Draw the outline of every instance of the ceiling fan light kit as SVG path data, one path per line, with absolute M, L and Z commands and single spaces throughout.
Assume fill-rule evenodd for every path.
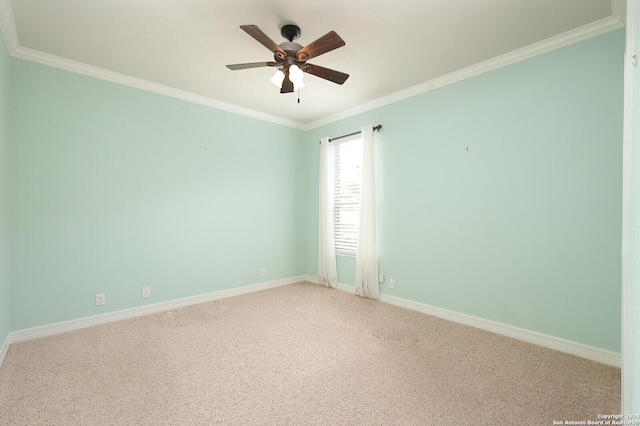
M 285 77 L 285 75 L 281 70 L 277 70 L 273 77 L 270 80 L 276 87 L 281 88 Z
M 281 27 L 281 35 L 288 40 L 278 45 L 255 25 L 241 25 L 240 28 L 266 47 L 274 54 L 274 61 L 226 65 L 231 71 L 261 67 L 277 67 L 278 69 L 275 74 L 270 80 L 273 84 L 280 88 L 280 93 L 290 93 L 305 87 L 303 82 L 304 72 L 341 85 L 346 81 L 349 75 L 338 71 L 307 63 L 308 60 L 345 45 L 344 40 L 335 32 L 331 31 L 305 47 L 293 41 L 299 37 L 301 33 L 299 26 L 289 24 Z

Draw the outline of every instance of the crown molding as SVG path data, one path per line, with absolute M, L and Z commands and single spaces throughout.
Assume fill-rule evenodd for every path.
M 19 42 L 12 9 L 9 0 L 0 0 L 0 31 L 2 32 L 9 54 L 12 55 L 15 50 L 19 47 Z
M 305 126 L 301 123 L 236 105 L 168 86 L 97 67 L 89 65 L 24 47 L 19 47 L 12 53 L 14 57 L 85 75 L 104 80 L 179 99 L 186 101 L 211 107 L 233 113 L 298 129 L 305 130 Z
M 307 130 L 312 129 L 384 106 L 451 84 L 506 66 L 516 63 L 547 52 L 617 29 L 623 26 L 622 22 L 615 17 L 611 16 L 594 22 L 522 48 L 490 59 L 394 93 L 357 107 L 308 124 Z
M 626 25 L 626 16 L 627 0 L 611 0 L 612 16 L 618 20 L 622 25 Z
M 14 57 L 101 79 L 151 92 L 160 94 L 190 102 L 207 106 L 244 116 L 306 131 L 306 124 L 228 103 L 204 96 L 112 71 L 20 46 L 11 5 L 9 0 L 0 0 L 0 29 L 4 37 L 9 54 Z
M 572 44 L 625 26 L 626 0 L 611 0 L 612 16 L 594 22 L 522 48 L 391 94 L 343 112 L 309 123 L 303 123 L 250 109 L 171 87 L 75 61 L 20 46 L 11 7 L 10 0 L 0 0 L 0 26 L 10 55 L 23 59 L 148 91 L 207 106 L 244 116 L 306 131 L 319 127 L 418 95 L 454 83 Z

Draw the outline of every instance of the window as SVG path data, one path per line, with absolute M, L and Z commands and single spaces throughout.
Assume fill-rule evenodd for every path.
M 355 137 L 333 142 L 336 143 L 335 150 L 335 168 L 334 219 L 334 230 L 336 254 L 355 257 L 357 253 L 359 226 L 359 213 L 362 164 L 362 140 L 359 135 Z

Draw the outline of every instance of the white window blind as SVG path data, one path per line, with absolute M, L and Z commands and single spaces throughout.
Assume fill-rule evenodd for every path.
M 362 141 L 359 135 L 354 138 L 350 138 L 335 142 L 335 181 L 334 210 L 335 248 L 338 255 L 356 256 L 357 252 L 359 224 L 360 189 L 362 174 Z

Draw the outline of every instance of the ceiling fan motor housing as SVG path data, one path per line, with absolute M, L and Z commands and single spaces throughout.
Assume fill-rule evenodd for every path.
M 299 50 L 303 48 L 300 44 L 293 42 L 284 42 L 278 45 L 286 53 L 286 57 L 282 58 L 278 57 L 278 54 L 274 55 L 275 60 L 280 63 L 286 66 L 298 63 L 296 55 Z
M 286 53 L 286 57 L 282 57 L 281 52 L 275 52 L 274 57 L 277 62 L 282 64 L 285 68 L 298 63 L 297 56 L 297 52 L 304 47 L 303 46 L 292 41 L 300 37 L 301 31 L 299 27 L 292 24 L 281 26 L 281 36 L 290 41 L 279 44 L 279 47 Z

